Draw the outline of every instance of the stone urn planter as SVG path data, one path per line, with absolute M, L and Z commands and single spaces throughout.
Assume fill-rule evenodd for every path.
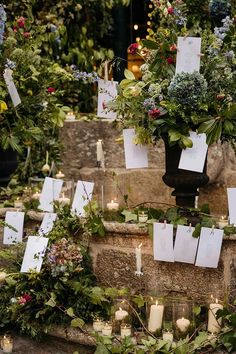
M 18 165 L 17 154 L 17 152 L 11 149 L 3 150 L 1 147 L 0 150 L 0 187 L 1 185 L 3 187 L 7 185 L 10 180 L 10 178 L 11 174 L 15 171 Z
M 190 208 L 194 207 L 195 203 L 195 197 L 199 195 L 198 188 L 208 184 L 209 178 L 206 173 L 206 160 L 205 162 L 204 169 L 202 173 L 184 170 L 178 168 L 179 163 L 182 150 L 177 143 L 173 146 L 169 146 L 168 141 L 168 137 L 163 137 L 165 148 L 165 156 L 166 172 L 162 178 L 165 184 L 170 187 L 174 188 L 172 195 L 176 197 L 176 205 Z

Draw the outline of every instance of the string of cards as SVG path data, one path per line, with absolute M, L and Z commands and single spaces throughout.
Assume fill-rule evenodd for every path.
M 62 180 L 46 177 L 44 183 L 40 197 L 39 209 L 45 212 L 42 222 L 39 228 L 38 235 L 34 236 L 28 236 L 26 247 L 21 268 L 21 272 L 29 272 L 33 270 L 40 272 L 44 256 L 47 248 L 48 240 L 46 236 L 52 229 L 57 216 L 53 211 L 53 202 L 58 200 L 63 184 Z M 5 222 L 3 240 L 3 244 L 10 245 L 21 242 L 23 237 L 24 217 L 25 213 L 18 211 L 6 211 Z M 76 187 L 75 195 L 72 203 L 71 212 L 79 217 L 85 217 L 85 212 L 84 207 L 88 204 L 92 197 L 93 190 L 94 186 L 93 182 L 78 181 Z

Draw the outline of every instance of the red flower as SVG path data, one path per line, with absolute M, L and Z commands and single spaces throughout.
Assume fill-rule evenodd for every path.
M 137 43 L 133 43 L 128 47 L 130 48 L 128 48 L 130 53 L 133 55 L 137 53 L 138 48 L 139 44 Z
M 24 32 L 23 34 L 24 38 L 29 38 L 30 34 L 30 32 Z
M 158 109 L 152 109 L 151 111 L 150 109 L 148 113 L 149 117 L 154 119 L 160 116 L 161 111 Z
M 175 61 L 174 60 L 172 57 L 168 57 L 166 60 L 168 64 L 174 64 Z
M 174 12 L 174 8 L 172 7 L 170 7 L 167 9 L 168 13 L 169 14 L 173 14 Z
M 217 100 L 223 100 L 225 98 L 225 94 L 223 93 L 221 94 L 219 94 L 216 96 Z
M 21 17 L 17 19 L 17 21 L 18 27 L 23 28 L 25 25 L 25 21 L 26 21 L 24 17 L 21 16 Z
M 49 93 L 53 93 L 57 90 L 53 87 L 48 87 L 47 92 Z

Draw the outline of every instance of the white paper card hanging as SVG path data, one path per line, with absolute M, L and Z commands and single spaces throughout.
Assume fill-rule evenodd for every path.
M 4 226 L 3 243 L 3 244 L 7 244 L 9 245 L 17 243 L 22 242 L 23 232 L 24 221 L 24 217 L 25 213 L 16 211 L 16 212 L 7 211 L 6 214 L 5 218 L 5 222 L 9 225 L 13 227 L 16 231 L 7 226 Z
M 201 38 L 195 37 L 178 37 L 177 46 L 176 70 L 176 74 L 179 73 L 183 72 L 188 73 L 193 73 L 194 71 L 198 71 L 199 73 L 200 68 L 201 46 Z
M 63 180 L 46 177 L 43 186 L 42 191 L 40 197 L 39 209 L 49 212 L 53 212 L 53 202 L 59 198 L 63 183 Z
M 7 86 L 8 91 L 12 100 L 14 107 L 18 106 L 21 102 L 21 100 L 16 87 L 13 80 L 12 75 L 13 71 L 11 70 L 12 69 L 6 68 L 3 75 Z
M 174 262 L 173 238 L 173 226 L 172 224 L 162 223 L 154 223 L 153 226 L 153 242 L 154 256 L 154 260 L 170 262 Z
M 181 169 L 198 172 L 203 172 L 205 162 L 208 149 L 208 146 L 206 142 L 206 133 L 198 134 L 195 132 L 190 132 L 190 139 L 192 140 L 193 144 L 192 148 L 187 148 L 183 150 L 182 151 L 178 168 Z
M 190 226 L 186 226 L 178 225 L 176 235 L 174 247 L 174 257 L 175 261 L 180 262 L 192 264 L 194 264 L 196 256 L 199 238 L 196 238 L 192 236 L 193 232 L 194 232 L 195 228 Z
M 112 111 L 109 110 L 106 106 L 108 102 L 113 100 L 117 95 L 117 88 L 118 82 L 116 81 L 112 81 L 99 79 L 98 84 L 98 98 L 97 115 L 98 117 L 110 119 L 116 119 L 116 112 Z
M 87 206 L 90 201 L 91 200 L 94 186 L 94 183 L 92 182 L 78 181 L 77 184 L 75 193 L 72 205 L 72 211 L 78 216 L 85 216 L 85 212 L 84 207 Z
M 236 225 L 236 188 L 227 188 L 228 205 L 229 217 L 230 224 Z
M 20 272 L 26 273 L 32 271 L 40 272 L 42 266 L 43 260 L 47 247 L 48 242 L 48 238 L 43 237 L 39 236 L 29 236 L 27 242 L 26 247 Z
M 196 261 L 195 265 L 198 266 L 202 267 L 217 268 L 220 256 L 221 249 L 222 245 L 223 235 L 223 230 L 218 229 L 214 229 L 214 230 L 210 228 L 202 227 L 200 237 L 197 255 Z
M 133 129 L 124 129 L 123 132 L 124 143 L 125 157 L 126 169 L 144 168 L 148 167 L 148 150 L 146 146 L 138 145 L 134 143 L 135 134 L 135 130 Z
M 54 223 L 57 217 L 57 214 L 55 213 L 45 213 L 41 224 L 39 228 L 39 235 L 42 236 L 47 234 L 53 229 Z

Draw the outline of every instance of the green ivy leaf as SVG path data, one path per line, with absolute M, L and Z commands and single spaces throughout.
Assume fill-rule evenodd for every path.
M 67 309 L 66 312 L 68 316 L 73 317 L 74 317 L 74 311 L 72 307 L 71 307 Z
M 77 327 L 82 328 L 84 325 L 84 321 L 80 318 L 76 317 L 78 318 L 72 319 L 71 324 L 72 327 Z
M 129 80 L 135 80 L 135 76 L 134 75 L 130 70 L 126 69 L 125 68 L 124 74 L 125 78 Z
M 148 49 L 155 49 L 153 50 L 159 49 L 159 44 L 153 41 L 144 39 L 142 41 L 142 45 Z

